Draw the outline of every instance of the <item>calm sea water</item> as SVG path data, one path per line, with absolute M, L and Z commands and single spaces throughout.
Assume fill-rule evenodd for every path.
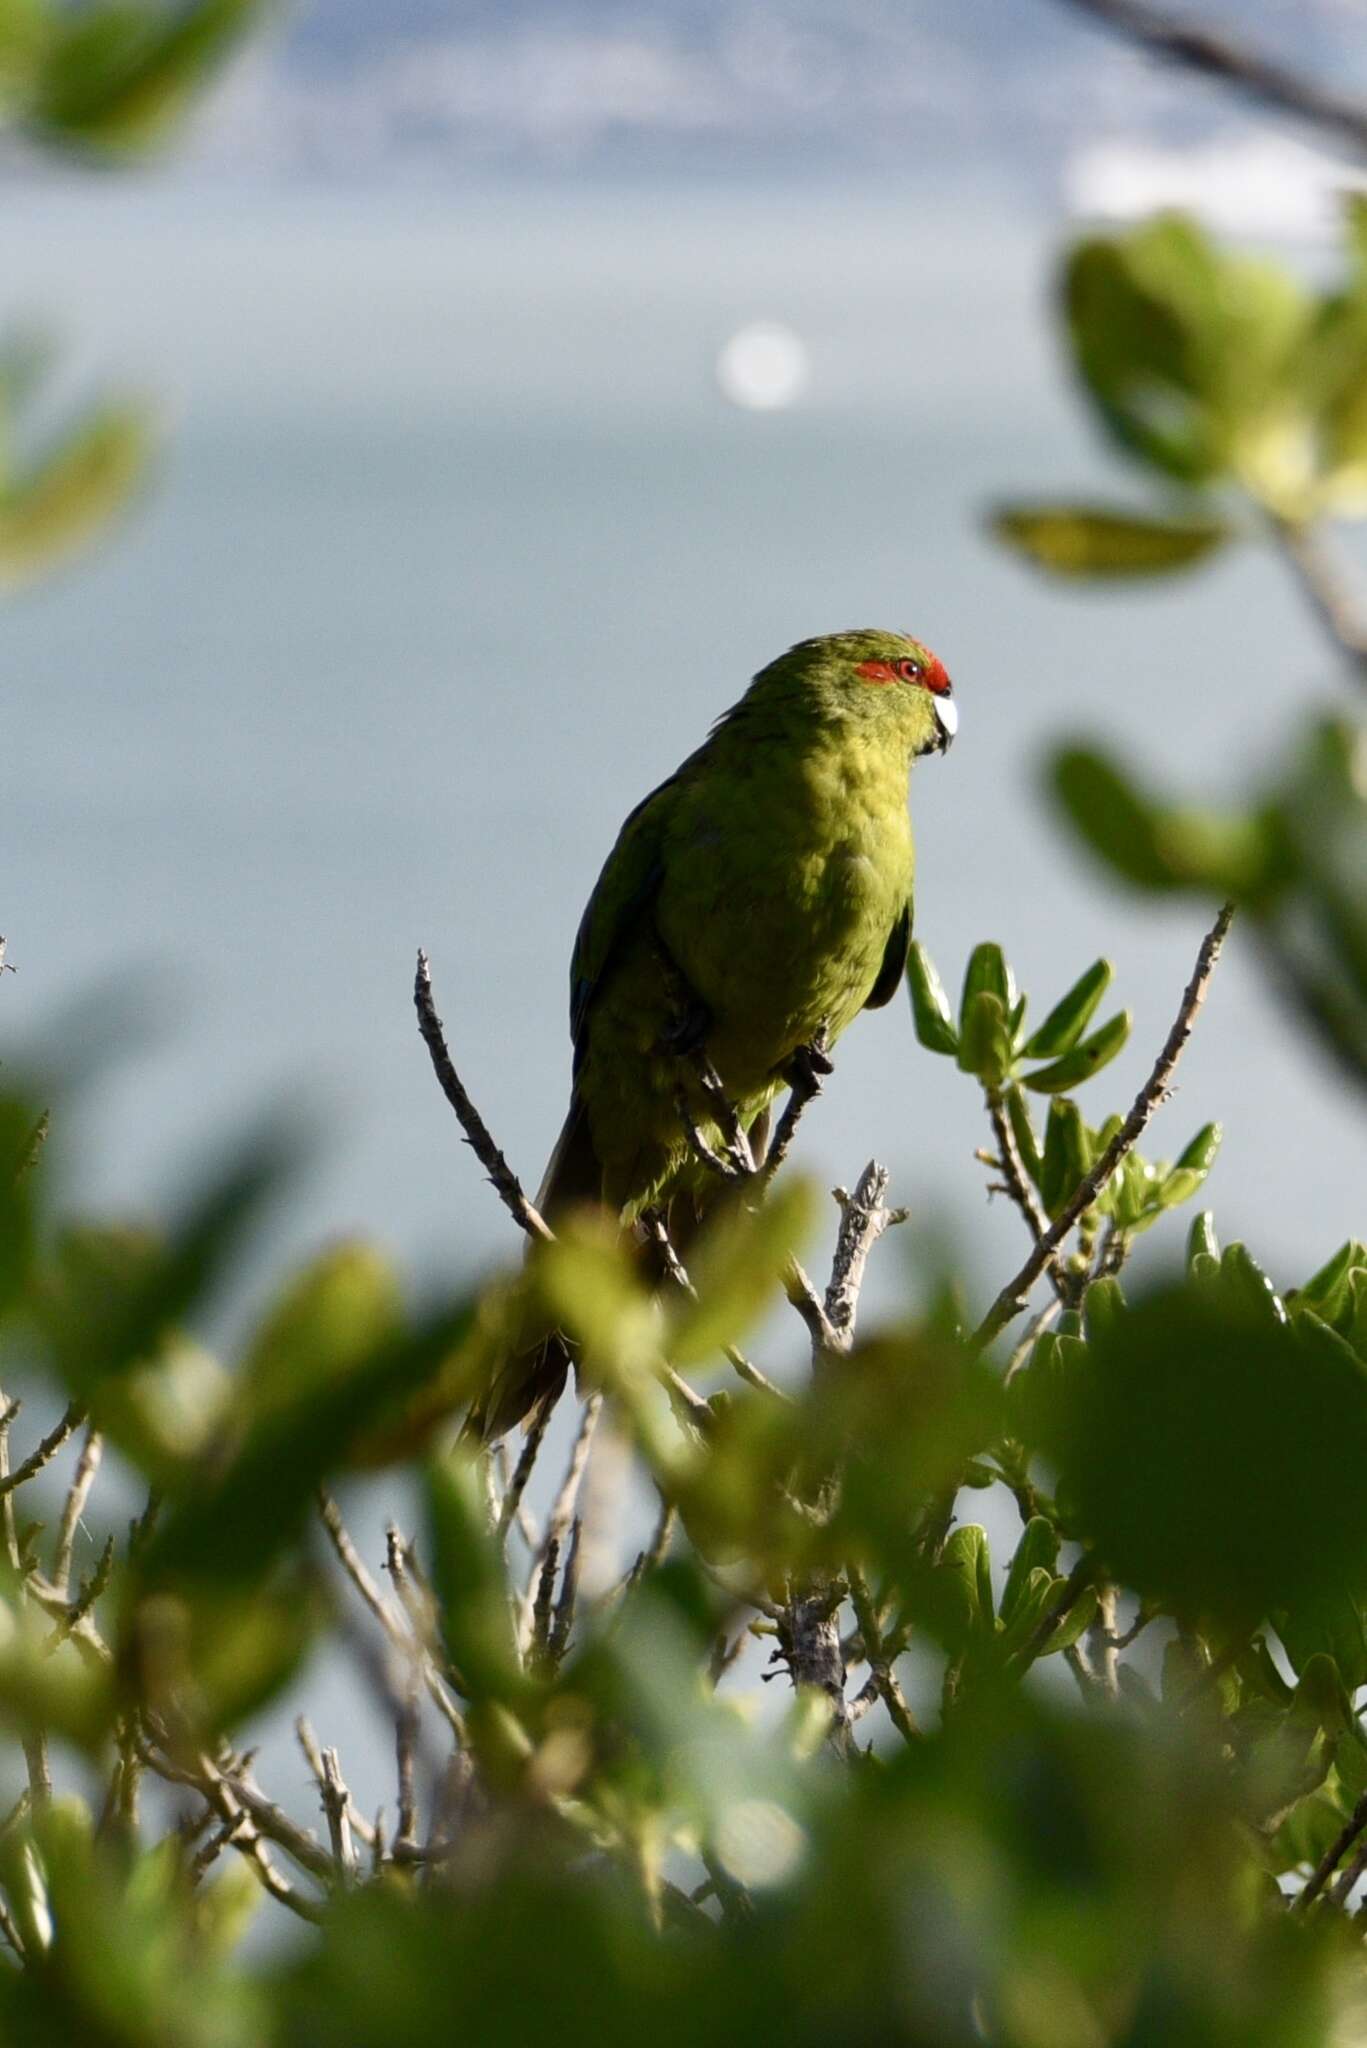
M 468 1275 L 510 1251 L 510 1233 L 434 1089 L 410 1011 L 414 948 L 428 946 L 457 1061 L 512 1160 L 534 1183 L 562 1114 L 568 1079 L 565 968 L 578 912 L 622 816 L 698 739 L 755 668 L 799 636 L 859 623 L 904 625 L 939 649 L 956 680 L 963 726 L 952 756 L 917 771 L 918 926 L 952 985 L 974 940 L 997 937 L 1040 1002 L 1103 950 L 1137 1019 L 1131 1049 L 1089 1094 L 1096 1117 L 1127 1102 L 1172 1017 L 1201 920 L 1119 898 L 1073 859 L 1042 807 L 1037 770 L 1048 742 L 1078 728 L 1124 740 L 1157 776 L 1218 789 L 1278 754 L 1335 683 L 1295 599 L 1251 548 L 1196 577 L 1118 599 L 1070 596 L 1028 578 L 982 535 L 982 507 L 1002 491 L 1115 487 L 1060 378 L 1046 310 L 1049 223 L 878 193 L 536 193 L 303 197 L 83 187 L 32 196 L 5 223 L 4 311 L 55 317 L 85 364 L 166 393 L 173 427 L 159 484 L 113 546 L 5 611 L 0 923 L 19 973 L 0 988 L 8 1044 L 43 1040 L 84 993 L 87 1033 L 131 1011 L 156 1037 L 114 1070 L 81 1120 L 80 1200 L 161 1207 L 267 1097 L 313 1104 L 324 1141 L 270 1260 L 344 1231 L 378 1235 L 427 1276 Z M 1210 1195 L 1225 1236 L 1244 1235 L 1292 1282 L 1363 1218 L 1361 1151 L 1334 1081 L 1272 1004 L 1236 938 L 1154 1144 L 1172 1153 L 1209 1117 L 1229 1127 Z M 901 1002 L 854 1028 L 800 1150 L 828 1185 L 880 1152 L 923 1237 L 954 1230 L 984 1299 L 1021 1253 L 1018 1219 L 983 1200 L 982 1117 L 971 1084 L 916 1046 Z M 725 405 L 710 370 L 726 336 L 759 315 L 791 322 L 809 345 L 813 382 L 801 404 L 766 417 Z

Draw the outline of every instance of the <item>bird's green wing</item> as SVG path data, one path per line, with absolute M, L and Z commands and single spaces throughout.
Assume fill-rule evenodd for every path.
M 644 798 L 627 817 L 590 897 L 579 926 L 571 962 L 570 1018 L 576 1073 L 584 1053 L 586 1026 L 595 996 L 618 955 L 650 914 L 663 874 L 663 836 L 679 777 L 674 775 Z
M 911 936 L 912 916 L 912 904 L 909 898 L 890 934 L 878 975 L 865 1004 L 864 1008 L 878 1008 L 886 1005 L 895 993 L 905 972 Z

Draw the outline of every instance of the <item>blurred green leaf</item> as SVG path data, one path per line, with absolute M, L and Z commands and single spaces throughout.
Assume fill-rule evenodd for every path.
M 1069 823 L 1097 857 L 1134 886 L 1161 892 L 1189 889 L 1247 900 L 1265 896 L 1275 877 L 1281 850 L 1263 819 L 1163 807 L 1142 796 L 1126 772 L 1097 751 L 1073 747 L 1057 754 L 1051 769 L 1052 792 Z
M 1038 567 L 1059 577 L 1086 580 L 1156 576 L 1198 564 L 1231 538 L 1229 527 L 1214 518 L 1182 518 L 1154 513 L 1122 512 L 1094 505 L 1035 504 L 1000 507 L 990 517 L 995 534 Z
M 188 0 L 188 4 L 125 4 L 125 0 L 60 13 L 32 88 L 27 114 L 29 124 L 46 140 L 76 150 L 120 157 L 146 150 L 166 136 L 241 39 L 268 12 L 264 0 Z
M 1071 250 L 1065 270 L 1062 296 L 1076 363 L 1103 426 L 1124 451 L 1163 476 L 1198 484 L 1229 473 L 1268 505 L 1299 503 L 1305 485 L 1297 373 L 1314 314 L 1310 299 L 1287 269 L 1274 263 L 1225 254 L 1187 217 L 1168 213 L 1120 235 L 1086 237 Z
M 412 1327 L 357 1354 L 331 1379 L 302 1385 L 295 1398 L 254 1419 L 224 1462 L 202 1467 L 151 1537 L 142 1559 L 142 1578 L 147 1591 L 182 1590 L 198 1585 L 252 1586 L 299 1536 L 322 1483 L 359 1460 L 368 1433 L 397 1429 L 408 1403 L 447 1371 L 469 1333 L 475 1316 L 471 1303 L 460 1303 L 431 1310 Z
M 237 1382 L 237 1409 L 244 1423 L 256 1426 L 336 1387 L 380 1348 L 401 1338 L 404 1320 L 399 1282 L 391 1263 L 374 1247 L 362 1242 L 345 1242 L 330 1248 L 294 1275 L 249 1342 Z
M 107 1379 L 154 1360 L 188 1315 L 203 1308 L 298 1156 L 297 1136 L 274 1128 L 251 1135 L 192 1198 L 175 1233 L 168 1240 L 142 1228 L 68 1228 L 39 1277 L 34 1305 L 36 1319 L 61 1377 L 77 1397 L 98 1402 Z
M 1330 1657 L 1344 1686 L 1353 1692 L 1367 1683 L 1367 1623 L 1362 1600 L 1340 1589 L 1331 1589 L 1314 1598 L 1303 1600 L 1275 1614 L 1275 1625 L 1290 1662 L 1299 1675 L 1316 1656 Z
M 1135 1305 L 1089 1343 L 1089 1367 L 1046 1414 L 1062 1490 L 1083 1531 L 1112 1569 L 1142 1594 L 1174 1602 L 1179 1612 L 1214 1614 L 1245 1628 L 1270 1611 L 1330 1593 L 1367 1586 L 1367 1496 L 1351 1475 L 1367 1451 L 1367 1375 L 1346 1350 L 1305 1339 L 1289 1325 L 1251 1295 L 1245 1268 L 1226 1254 L 1218 1284 L 1168 1286 Z M 1248 1495 L 1251 1474 L 1257 1474 L 1256 1500 Z
M 684 1366 L 713 1359 L 726 1345 L 736 1343 L 773 1301 L 779 1277 L 786 1263 L 802 1248 L 814 1219 L 813 1190 L 808 1182 L 792 1178 L 772 1190 L 759 1211 L 723 1206 L 710 1228 L 705 1228 L 689 1258 L 689 1272 L 697 1292 L 696 1302 L 681 1298 L 673 1303 L 666 1349 L 673 1364 Z
M 39 465 L 20 476 L 11 476 L 0 497 L 0 587 L 21 585 L 89 544 L 127 504 L 146 475 L 155 445 L 150 413 L 138 405 L 109 403 L 81 419 Z
M 501 1557 L 490 1526 L 475 1455 L 460 1449 L 449 1455 L 429 1460 L 425 1474 L 425 1496 L 432 1580 L 447 1654 L 469 1699 L 478 1702 L 517 1700 L 526 1689 L 511 1621 Z

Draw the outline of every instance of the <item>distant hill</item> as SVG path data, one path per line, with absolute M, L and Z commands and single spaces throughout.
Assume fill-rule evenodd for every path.
M 1144 60 L 1055 0 L 566 0 L 315 0 L 288 16 L 277 41 L 251 56 L 225 91 L 204 134 L 200 161 L 359 177 L 381 169 L 430 176 L 468 164 L 626 173 L 693 171 L 764 175 L 886 168 L 924 181 L 946 172 L 1057 180 L 1075 152 L 1117 139 L 1186 146 L 1240 124 L 1230 96 Z M 1367 91 L 1364 0 L 1230 0 L 1224 19 L 1285 57 Z M 1199 18 L 1217 24 L 1222 15 L 1203 0 Z

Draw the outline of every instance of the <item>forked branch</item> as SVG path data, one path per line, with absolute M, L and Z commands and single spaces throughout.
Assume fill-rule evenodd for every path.
M 1218 957 L 1234 914 L 1234 904 L 1225 903 L 1202 943 L 1193 972 L 1172 1027 L 1148 1077 L 1139 1092 L 1123 1124 L 1090 1170 L 1085 1174 L 1057 1219 L 1036 1245 L 1017 1275 L 1004 1287 L 973 1336 L 975 1347 L 984 1347 L 1025 1307 L 1030 1290 L 1078 1220 L 1098 1199 L 1168 1093 L 1173 1074 L 1205 998 Z

